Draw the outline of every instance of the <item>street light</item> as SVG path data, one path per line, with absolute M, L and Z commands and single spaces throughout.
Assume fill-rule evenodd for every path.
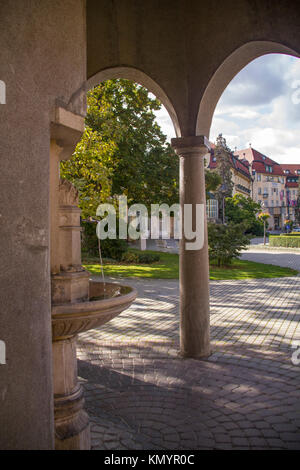
M 264 227 L 264 245 L 266 245 L 266 216 L 261 217 L 262 221 L 263 219 Z M 266 206 L 265 205 L 264 201 L 262 201 L 260 205 L 261 205 L 262 213 L 264 213 L 264 210 Z
M 220 188 L 220 192 L 222 195 L 222 208 L 223 206 L 222 215 L 222 223 L 225 224 L 225 195 L 227 192 L 227 188 L 226 184 L 223 183 Z

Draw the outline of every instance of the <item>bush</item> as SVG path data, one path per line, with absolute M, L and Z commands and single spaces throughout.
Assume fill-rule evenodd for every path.
M 234 224 L 222 225 L 210 223 L 208 226 L 208 235 L 209 253 L 210 261 L 217 262 L 218 267 L 231 264 L 234 258 L 238 258 L 241 251 L 249 245 L 250 241 L 250 235 L 245 235 L 245 225 L 241 224 Z
M 288 236 L 292 236 L 294 237 L 296 236 L 300 236 L 300 232 L 289 232 L 291 233 L 281 234 L 281 236 L 286 236 L 284 237 Z
M 143 253 L 141 254 L 139 254 L 139 262 L 143 264 L 151 264 L 160 260 L 160 258 L 159 254 Z
M 160 256 L 157 254 L 145 253 L 139 254 L 141 253 L 136 253 L 129 251 L 125 253 L 124 253 L 122 257 L 121 261 L 128 263 L 130 263 L 151 264 L 160 260 Z
M 96 232 L 96 222 L 82 222 L 83 231 L 82 238 L 82 251 L 87 254 L 93 256 L 99 256 L 98 239 Z M 100 240 L 101 252 L 103 258 L 109 258 L 117 260 L 121 260 L 123 255 L 128 249 L 127 242 L 122 239 L 111 240 L 111 239 Z
M 81 240 L 82 244 L 82 252 L 89 255 L 93 256 L 97 256 L 99 255 L 98 246 L 98 239 L 96 235 L 96 223 L 85 222 L 81 222 L 82 230 L 83 228 Z
M 269 246 L 276 247 L 300 248 L 300 238 L 297 234 L 297 236 L 285 235 L 282 235 L 278 236 L 270 236 L 269 239 Z
M 138 255 L 130 251 L 126 252 L 122 255 L 121 261 L 129 264 L 138 263 L 139 259 Z
M 100 242 L 102 257 L 105 258 L 109 258 L 120 261 L 121 260 L 123 255 L 127 252 L 128 248 L 127 243 L 125 240 L 121 239 L 117 239 L 113 240 L 109 239 L 105 239 Z

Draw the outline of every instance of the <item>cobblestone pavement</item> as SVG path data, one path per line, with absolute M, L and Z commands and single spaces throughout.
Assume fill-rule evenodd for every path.
M 300 271 L 300 252 L 293 252 L 292 250 L 289 252 L 281 252 L 277 250 L 275 251 L 255 251 L 255 247 L 251 247 L 250 251 L 245 252 L 241 255 L 241 259 L 263 263 L 276 265 L 284 267 L 289 267 L 296 270 Z
M 292 347 L 292 341 L 300 341 L 300 277 L 238 281 L 216 281 L 211 283 L 211 323 L 212 355 L 206 360 L 183 359 L 178 356 L 178 282 L 171 280 L 127 280 L 123 282 L 137 286 L 139 295 L 132 307 L 98 330 L 91 330 L 80 335 L 78 343 L 79 374 L 85 390 L 86 406 L 92 421 L 92 445 L 94 449 L 143 449 L 147 450 L 164 449 L 176 450 L 221 449 L 300 449 L 300 365 L 293 364 L 291 357 L 300 358 Z

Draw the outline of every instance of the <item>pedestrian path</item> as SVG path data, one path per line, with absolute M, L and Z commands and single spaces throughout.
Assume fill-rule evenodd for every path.
M 139 296 L 130 308 L 100 329 L 80 334 L 78 344 L 79 374 L 85 390 L 86 406 L 92 418 L 92 444 L 95 449 L 278 449 L 300 449 L 300 366 L 297 362 L 297 351 L 293 347 L 300 342 L 300 277 L 235 281 L 215 281 L 211 283 L 211 327 L 212 355 L 206 360 L 183 359 L 179 357 L 178 327 L 179 323 L 178 282 L 171 280 L 125 280 L 138 288 Z

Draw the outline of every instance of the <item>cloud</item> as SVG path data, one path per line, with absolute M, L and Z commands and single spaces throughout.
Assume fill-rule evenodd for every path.
M 210 136 L 210 140 L 214 142 L 219 132 L 224 135 L 230 148 L 248 148 L 251 141 L 252 146 L 276 161 L 283 163 L 300 163 L 300 104 L 294 104 L 293 95 L 298 90 L 292 87 L 294 83 L 300 81 L 300 60 L 293 57 L 281 54 L 269 54 L 250 63 L 233 79 L 224 92 L 216 108 L 213 119 Z M 157 120 L 169 141 L 175 134 L 172 122 L 166 109 L 162 107 L 157 113 Z
M 250 141 L 253 147 L 277 161 L 283 163 L 300 163 L 300 105 L 293 100 L 293 95 L 297 90 L 291 86 L 300 79 L 300 60 L 286 55 L 271 54 L 255 60 L 242 70 L 233 80 L 224 92 L 216 108 L 212 124 L 210 140 L 214 140 L 219 133 L 223 133 L 230 147 L 247 148 Z

